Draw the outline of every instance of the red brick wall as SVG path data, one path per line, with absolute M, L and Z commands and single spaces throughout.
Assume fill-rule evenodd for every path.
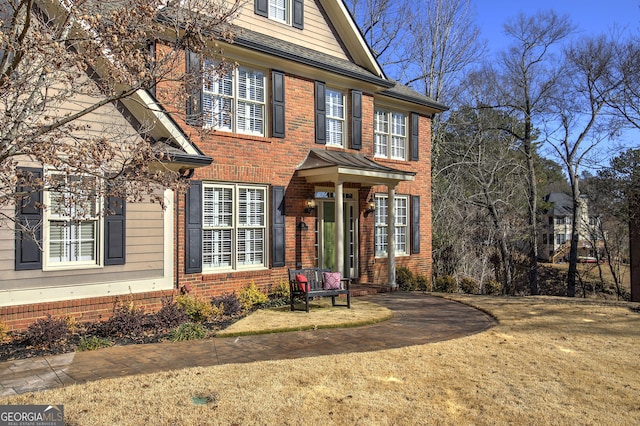
M 146 312 L 155 312 L 160 308 L 162 298 L 173 294 L 173 291 L 158 291 L 145 293 L 116 296 L 90 298 L 7 307 L 0 307 L 0 322 L 10 330 L 24 330 L 37 319 L 44 318 L 50 315 L 54 318 L 73 318 L 78 322 L 93 322 L 107 319 L 111 317 L 114 308 L 117 304 L 133 302 L 136 308 L 141 308 Z
M 252 281 L 261 287 L 268 287 L 286 279 L 287 269 L 298 264 L 305 266 L 314 265 L 315 254 L 314 241 L 315 212 L 309 215 L 304 213 L 305 200 L 313 193 L 314 185 L 295 175 L 295 168 L 303 161 L 311 148 L 325 148 L 314 143 L 314 81 L 287 74 L 285 78 L 286 102 L 286 138 L 253 137 L 212 131 L 205 135 L 183 122 L 179 122 L 204 153 L 213 157 L 214 161 L 211 166 L 197 170 L 192 179 L 219 182 L 238 182 L 285 186 L 286 232 L 286 267 L 247 272 L 212 274 L 184 274 L 184 196 L 178 201 L 180 210 L 178 243 L 180 255 L 179 266 L 179 283 L 190 285 L 197 293 L 212 296 L 241 289 Z M 430 276 L 431 270 L 430 119 L 423 115 L 420 119 L 420 162 L 414 162 L 377 160 L 381 163 L 397 169 L 417 172 L 415 182 L 401 182 L 396 189 L 396 194 L 419 195 L 421 203 L 421 254 L 405 257 L 397 257 L 397 266 L 407 266 L 415 272 Z M 359 241 L 360 283 L 385 284 L 387 279 L 386 259 L 374 259 L 373 224 L 373 215 L 363 216 L 367 201 L 374 192 L 387 192 L 386 187 L 361 187 L 359 192 L 360 218 Z M 373 95 L 364 93 L 363 98 L 363 146 L 361 151 L 351 151 L 373 157 L 373 126 L 374 106 Z M 302 220 L 310 227 L 307 231 L 299 231 L 296 226 Z M 350 94 L 345 91 L 347 102 L 350 108 Z
M 177 197 L 177 261 L 176 272 L 180 286 L 188 284 L 194 294 L 209 297 L 238 291 L 254 281 L 259 287 L 267 288 L 286 279 L 287 269 L 297 265 L 314 266 L 315 253 L 314 242 L 315 213 L 304 214 L 305 201 L 313 193 L 314 185 L 295 175 L 295 169 L 305 158 L 310 148 L 325 148 L 314 143 L 314 81 L 287 74 L 285 78 L 286 98 L 286 138 L 253 137 L 219 132 L 203 132 L 186 124 L 181 114 L 175 114 L 174 118 L 201 150 L 214 159 L 212 166 L 196 170 L 193 179 L 218 182 L 237 182 L 285 186 L 286 232 L 286 266 L 253 271 L 210 274 L 184 274 L 184 196 Z M 430 118 L 420 116 L 420 162 L 377 160 L 383 164 L 398 169 L 417 172 L 414 182 L 401 182 L 396 189 L 396 194 L 419 195 L 421 204 L 421 254 L 396 258 L 396 266 L 406 266 L 418 273 L 431 276 L 431 209 Z M 0 308 L 0 320 L 12 329 L 22 329 L 35 320 L 49 313 L 58 317 L 71 316 L 83 321 L 109 318 L 117 298 L 112 297 L 99 298 Z M 365 205 L 375 191 L 386 193 L 386 186 L 374 187 L 361 187 L 359 193 L 359 274 L 361 283 L 387 284 L 387 260 L 374 258 L 373 215 L 364 216 Z M 372 94 L 363 93 L 363 140 L 361 151 L 353 151 L 373 158 L 373 127 L 374 103 Z M 158 310 L 163 292 L 132 295 L 135 303 L 147 311 Z M 171 88 L 159 86 L 157 93 L 158 98 L 165 103 L 168 111 L 179 112 L 184 110 L 184 99 L 178 99 L 172 104 Z M 296 226 L 302 220 L 310 227 L 307 231 L 299 231 Z M 351 94 L 345 92 L 348 106 Z

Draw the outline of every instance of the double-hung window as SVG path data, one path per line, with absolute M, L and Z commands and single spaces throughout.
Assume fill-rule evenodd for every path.
M 266 266 L 266 208 L 267 204 L 266 193 L 266 187 L 242 185 L 204 184 L 203 189 L 203 248 L 202 252 L 203 268 L 208 269 L 223 269 L 234 270 Z
M 221 75 L 217 71 L 215 62 L 208 60 L 205 65 L 203 88 L 203 118 L 205 126 L 219 130 L 261 136 L 265 135 L 265 101 L 266 97 L 265 80 L 265 72 L 240 66 Z
M 268 15 L 269 18 L 284 23 L 288 23 L 289 19 L 289 13 L 290 7 L 289 0 L 269 0 L 268 3 L 269 6 Z
M 45 233 L 45 244 L 44 251 L 47 264 L 49 268 L 100 265 L 100 254 L 98 249 L 101 221 L 98 209 L 98 202 L 95 192 L 96 178 L 84 176 L 69 176 L 62 174 L 50 174 L 50 187 L 47 193 L 48 200 L 46 212 Z
M 402 160 L 406 160 L 407 156 L 407 118 L 406 114 L 376 108 L 374 118 L 374 156 Z
M 395 225 L 395 251 L 397 255 L 409 254 L 409 198 L 406 196 L 396 196 L 394 199 Z M 388 198 L 386 195 L 376 194 L 375 199 L 375 256 L 386 256 L 388 252 L 388 207 L 387 202 Z
M 345 127 L 345 101 L 344 94 L 340 91 L 327 88 L 326 91 L 326 98 L 325 102 L 326 108 L 326 144 L 329 145 L 344 147 Z

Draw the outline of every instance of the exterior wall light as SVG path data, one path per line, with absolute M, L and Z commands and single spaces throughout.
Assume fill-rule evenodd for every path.
M 315 199 L 311 198 L 308 198 L 306 201 L 304 212 L 307 214 L 309 214 L 313 212 L 316 208 L 316 204 Z
M 374 212 L 375 212 L 376 205 L 374 200 L 370 200 L 367 204 L 367 207 L 365 211 L 364 212 L 364 216 L 366 217 L 370 214 Z

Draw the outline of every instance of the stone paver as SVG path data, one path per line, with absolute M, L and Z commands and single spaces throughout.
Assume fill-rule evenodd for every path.
M 354 328 L 318 330 L 213 339 L 196 341 L 113 347 L 99 350 L 0 363 L 0 397 L 41 390 L 66 385 L 137 374 L 144 374 L 190 367 L 252 362 L 266 360 L 277 360 L 356 352 L 364 352 L 418 345 L 458 338 L 486 330 L 495 324 L 495 320 L 483 312 L 459 303 L 427 295 L 396 292 L 365 296 L 361 298 L 389 308 L 395 313 L 393 319 L 377 324 Z

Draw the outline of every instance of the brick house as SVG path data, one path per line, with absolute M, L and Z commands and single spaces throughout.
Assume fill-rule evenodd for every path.
M 431 276 L 431 175 L 430 163 L 431 117 L 447 108 L 416 92 L 385 77 L 341 0 L 279 1 L 256 0 L 244 8 L 234 22 L 239 28 L 232 45 L 223 46 L 225 58 L 238 64 L 222 78 L 206 80 L 207 69 L 216 65 L 215 59 L 186 54 L 186 69 L 204 72 L 204 85 L 194 90 L 185 121 L 179 123 L 205 154 L 214 158 L 212 165 L 195 170 L 186 200 L 179 200 L 178 261 L 177 282 L 209 295 L 237 290 L 252 281 L 264 288 L 286 278 L 286 268 L 316 266 L 334 269 L 362 284 L 395 286 L 395 267 L 400 266 Z M 162 88 L 158 88 L 158 97 L 162 102 Z M 209 130 L 201 136 L 201 126 Z
M 207 297 L 240 290 L 252 281 L 264 289 L 286 279 L 287 268 L 318 266 L 341 272 L 359 284 L 395 287 L 395 267 L 405 266 L 417 273 L 431 275 L 431 119 L 446 107 L 386 77 L 341 0 L 255 0 L 244 5 L 234 22 L 237 32 L 232 44 L 210 39 L 211 56 L 185 52 L 184 68 L 202 78 L 185 105 L 172 104 L 171 87 L 159 85 L 151 99 L 167 107 L 163 111 L 186 111 L 162 121 L 170 138 L 184 163 L 192 171 L 190 188 L 185 196 L 175 196 L 168 210 L 153 213 L 156 225 L 150 230 L 143 211 L 134 221 L 132 208 L 126 214 L 127 245 L 137 235 L 136 249 L 127 247 L 127 262 L 117 270 L 101 262 L 100 268 L 73 274 L 73 284 L 51 284 L 48 296 L 40 297 L 40 285 L 27 280 L 19 288 L 0 277 L 0 320 L 13 324 L 48 313 L 93 316 L 110 311 L 115 297 L 131 294 L 142 306 L 159 307 L 159 296 L 187 285 L 196 293 Z M 143 266 L 147 241 L 160 238 L 153 246 L 157 277 L 148 277 L 147 285 L 123 278 L 134 256 L 143 270 L 137 274 L 150 274 Z M 234 65 L 222 76 L 211 76 L 220 59 L 213 53 L 221 48 L 226 62 Z M 14 251 L 5 250 L 5 270 L 16 278 L 24 272 L 13 269 Z M 87 285 L 97 273 L 110 278 L 103 286 Z M 164 39 L 155 43 L 156 54 L 162 54 Z M 39 280 L 52 272 L 35 268 Z M 13 297 L 28 290 L 29 297 Z M 144 114 L 132 104 L 135 113 Z

